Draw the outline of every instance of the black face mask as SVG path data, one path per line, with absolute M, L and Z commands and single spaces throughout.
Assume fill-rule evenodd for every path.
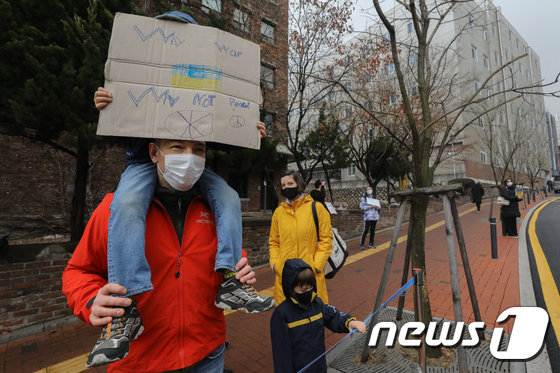
M 312 288 L 311 290 L 301 293 L 299 293 L 293 292 L 294 297 L 297 301 L 299 303 L 304 305 L 308 305 L 312 302 L 314 290 Z
M 281 190 L 281 194 L 286 197 L 290 200 L 292 200 L 297 196 L 298 192 L 298 188 L 296 187 L 289 187 Z

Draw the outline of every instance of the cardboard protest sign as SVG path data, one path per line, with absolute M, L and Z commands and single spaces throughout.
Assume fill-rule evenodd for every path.
M 374 206 L 378 208 L 380 208 L 380 203 L 378 199 L 372 198 L 367 197 L 366 200 L 367 204 Z
M 254 43 L 215 28 L 120 13 L 115 16 L 105 71 L 105 87 L 113 94 L 113 102 L 100 112 L 97 135 L 155 138 L 169 138 L 186 140 L 211 141 L 256 149 L 260 148 L 260 136 L 256 126 L 259 116 L 260 90 L 260 46 Z

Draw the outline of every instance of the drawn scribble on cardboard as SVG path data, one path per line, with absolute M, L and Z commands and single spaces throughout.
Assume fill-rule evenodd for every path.
M 133 28 L 138 34 L 143 42 L 149 39 L 155 35 L 161 35 L 164 43 L 169 45 L 178 46 L 184 42 L 176 36 L 174 32 L 168 35 L 166 35 L 164 31 L 159 27 L 158 27 L 147 35 L 142 32 L 139 27 L 135 25 Z
M 170 134 L 188 140 L 192 140 L 204 137 L 212 134 L 213 130 L 213 115 L 211 112 L 190 110 L 185 110 L 181 111 L 177 111 L 169 115 L 165 120 L 164 127 Z
M 169 94 L 170 90 L 167 89 L 158 95 L 155 87 L 152 86 L 147 89 L 145 89 L 137 98 L 131 90 L 127 91 L 129 95 L 136 107 L 138 107 L 140 103 L 146 95 L 151 92 L 155 100 L 159 103 L 161 102 L 164 106 L 168 102 L 171 108 L 176 104 L 180 97 L 174 97 Z M 163 99 L 163 102 L 160 101 Z

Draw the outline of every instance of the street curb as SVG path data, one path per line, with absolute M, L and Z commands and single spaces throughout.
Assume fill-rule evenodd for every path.
M 544 203 L 549 202 L 545 199 L 529 210 L 522 222 L 519 232 L 519 243 L 518 248 L 519 264 L 519 280 L 520 306 L 525 307 L 532 307 L 536 306 L 536 301 L 534 293 L 531 272 L 529 262 L 527 243 L 527 229 L 529 220 L 533 217 L 534 211 Z M 525 372 L 530 373 L 552 372 L 547 350 L 544 344 L 540 353 L 529 361 L 525 362 L 516 361 L 511 363 L 511 373 L 521 373 Z

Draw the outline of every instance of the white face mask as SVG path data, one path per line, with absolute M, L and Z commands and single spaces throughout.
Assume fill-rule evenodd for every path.
M 159 171 L 171 187 L 179 191 L 189 191 L 201 176 L 205 167 L 205 158 L 203 158 L 193 154 L 165 154 L 156 146 L 160 153 L 164 155 L 165 172 L 162 172 L 158 165 L 157 167 Z
M 369 195 L 373 194 L 373 191 L 371 190 L 366 190 L 366 193 Z
M 514 184 L 511 182 L 507 182 L 507 186 L 510 187 Z

